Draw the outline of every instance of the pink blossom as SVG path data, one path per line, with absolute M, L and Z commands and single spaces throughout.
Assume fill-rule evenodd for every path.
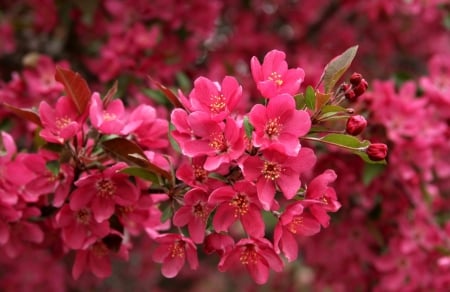
M 284 153 L 290 156 L 296 156 L 300 150 L 301 146 L 299 142 L 299 137 L 307 134 L 311 126 L 310 116 L 306 111 L 300 110 L 296 110 L 294 98 L 287 94 L 281 94 L 270 99 L 267 107 L 259 104 L 255 105 L 250 112 L 249 119 L 255 129 L 252 139 L 253 145 L 265 149 L 275 144 L 285 149 Z
M 196 156 L 198 157 L 191 158 L 189 162 L 185 161 L 177 168 L 176 173 L 177 178 L 181 180 L 188 185 L 192 187 L 196 187 L 205 190 L 211 189 L 215 189 L 225 184 L 220 180 L 209 177 L 210 172 L 206 170 L 203 166 L 207 157 L 205 156 Z M 216 173 L 222 173 L 221 169 L 213 171 Z M 224 167 L 223 170 L 228 172 L 228 167 Z
M 280 248 L 288 260 L 290 262 L 296 259 L 298 255 L 298 247 L 297 242 L 294 236 L 296 235 L 305 236 L 310 236 L 320 232 L 320 224 L 315 218 L 305 211 L 301 201 L 292 204 L 287 207 L 280 217 L 274 231 L 274 243 L 275 251 L 279 252 Z
M 269 270 L 270 268 L 277 272 L 281 272 L 283 269 L 283 263 L 279 257 L 275 252 L 271 243 L 267 239 L 263 238 L 258 239 L 252 238 L 250 239 L 242 239 L 236 244 L 234 248 L 224 253 L 218 265 L 219 271 L 224 272 L 237 265 L 244 265 L 252 278 L 258 284 L 263 284 L 267 282 L 269 275 Z
M 277 189 L 281 191 L 286 199 L 292 199 L 296 194 L 301 185 L 300 174 L 310 170 L 315 163 L 316 159 L 313 151 L 308 148 L 302 148 L 296 157 L 287 156 L 283 151 L 272 147 L 263 151 L 261 157 L 254 156 L 250 156 L 243 162 L 242 166 L 244 175 L 247 180 L 255 182 L 259 199 L 264 209 L 269 211 L 274 203 L 274 197 Z
M 55 218 L 56 227 L 62 229 L 61 236 L 65 244 L 72 249 L 81 249 L 92 237 L 94 240 L 105 237 L 110 232 L 108 220 L 100 223 L 95 221 L 91 209 L 85 208 L 75 211 L 71 210 L 68 205 L 64 205 L 56 215 Z
M 139 106 L 132 111 L 125 125 L 121 132 L 123 134 L 127 134 L 131 133 L 135 136 L 138 143 L 152 149 L 166 148 L 169 144 L 167 138 L 169 128 L 168 127 L 168 122 L 163 119 L 157 118 L 156 111 L 152 106 L 146 105 L 145 104 Z
M 176 226 L 183 226 L 188 225 L 189 234 L 192 239 L 193 243 L 202 243 L 204 239 L 206 226 L 207 221 L 212 209 L 208 204 L 208 194 L 203 190 L 198 188 L 194 188 L 189 191 L 185 194 L 183 199 L 184 203 L 184 206 L 180 207 L 174 215 L 173 220 L 173 224 Z
M 159 245 L 153 253 L 152 257 L 155 262 L 162 263 L 161 273 L 168 278 L 172 278 L 176 276 L 184 265 L 187 258 L 190 268 L 194 270 L 198 268 L 197 248 L 191 239 L 178 234 L 164 234 L 155 239 L 155 240 Z
M 328 169 L 320 175 L 316 177 L 309 183 L 305 198 L 308 200 L 315 200 L 321 202 L 317 204 L 312 204 L 309 208 L 312 214 L 320 223 L 324 227 L 328 227 L 330 218 L 327 212 L 335 212 L 340 209 L 341 205 L 337 200 L 336 192 L 335 192 L 334 188 L 327 186 L 334 181 L 337 177 L 336 173 L 332 170 Z
M 84 176 L 75 182 L 76 189 L 71 193 L 70 206 L 72 210 L 77 211 L 89 205 L 96 221 L 101 222 L 107 219 L 113 214 L 116 204 L 122 206 L 127 206 L 137 201 L 139 194 L 138 189 L 128 180 L 128 176 L 119 172 L 126 165 L 123 163 L 118 163 L 100 172 L 94 172 Z
M 230 251 L 234 246 L 234 241 L 232 237 L 226 234 L 214 232 L 206 236 L 204 243 L 204 250 L 207 254 L 211 254 L 215 252 L 216 252 L 221 256 L 226 252 Z
M 303 69 L 299 68 L 289 69 L 285 58 L 286 56 L 284 52 L 276 50 L 272 50 L 265 55 L 262 66 L 256 57 L 251 58 L 251 70 L 253 78 L 257 85 L 257 87 L 261 94 L 266 98 L 271 98 L 283 93 L 294 95 L 297 93 L 305 75 Z
M 194 82 L 194 87 L 189 96 L 191 105 L 190 110 L 193 111 L 201 111 L 209 113 L 212 120 L 217 121 L 224 120 L 234 109 L 242 97 L 242 88 L 234 77 L 228 76 L 223 79 L 221 84 L 212 81 L 204 77 L 197 78 Z
M 72 100 L 68 97 L 65 96 L 58 99 L 55 108 L 51 106 L 45 101 L 40 102 L 39 113 L 43 128 L 40 133 L 40 136 L 49 142 L 62 144 L 75 136 L 81 128 L 80 119 L 77 109 Z
M 204 155 L 208 156 L 203 166 L 206 170 L 211 171 L 216 169 L 223 165 L 238 159 L 241 156 L 245 149 L 243 128 L 239 126 L 235 120 L 228 118 L 223 122 L 216 122 L 210 119 L 209 115 L 198 111 L 193 113 L 188 116 L 183 110 L 175 110 L 172 114 L 172 120 L 177 130 L 172 132 L 174 138 L 179 144 L 183 154 L 189 157 L 194 157 Z
M 125 111 L 123 103 L 120 99 L 113 100 L 105 107 L 100 97 L 99 93 L 93 92 L 91 99 L 91 104 L 89 110 L 89 115 L 92 125 L 98 130 L 102 133 L 107 134 L 120 134 L 123 129 L 125 125 Z
M 239 181 L 230 186 L 220 187 L 212 192 L 209 199 L 209 203 L 217 206 L 213 221 L 213 227 L 217 232 L 228 231 L 229 227 L 237 220 L 239 219 L 248 235 L 252 237 L 264 237 L 265 224 L 261 214 L 261 205 L 258 199 L 255 186 L 251 183 L 247 181 Z

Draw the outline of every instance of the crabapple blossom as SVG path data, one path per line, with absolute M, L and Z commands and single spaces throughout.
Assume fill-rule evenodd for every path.
M 113 100 L 108 105 L 104 105 L 100 97 L 99 93 L 93 92 L 91 99 L 91 104 L 89 109 L 89 113 L 90 119 L 94 127 L 102 133 L 107 134 L 120 134 L 123 129 L 125 125 L 125 109 L 123 103 L 120 99 Z
M 187 192 L 184 197 L 184 206 L 178 209 L 173 218 L 173 224 L 177 226 L 182 226 L 187 225 L 189 232 L 191 238 L 194 243 L 202 243 L 204 239 L 207 221 L 212 209 L 208 204 L 208 193 L 201 189 L 195 188 Z
M 80 117 L 74 104 L 69 97 L 60 97 L 56 103 L 55 108 L 52 108 L 46 101 L 42 101 L 39 106 L 39 112 L 41 121 L 43 125 L 43 130 L 39 133 L 42 138 L 49 142 L 62 144 L 75 136 L 81 128 Z
M 301 148 L 299 141 L 299 137 L 308 133 L 311 126 L 310 118 L 307 112 L 302 110 L 296 110 L 294 98 L 287 94 L 281 94 L 271 98 L 268 103 L 267 107 L 260 104 L 254 105 L 249 114 L 249 119 L 255 129 L 252 139 L 253 145 L 262 149 L 266 149 L 272 145 L 276 145 L 281 148 L 284 148 L 283 152 L 290 156 L 296 156 Z
M 298 255 L 298 247 L 297 242 L 294 236 L 296 235 L 303 236 L 310 236 L 319 232 L 321 227 L 319 222 L 310 214 L 306 210 L 301 201 L 292 204 L 287 207 L 286 208 L 280 217 L 274 230 L 274 247 L 276 252 L 280 252 L 280 249 L 289 261 L 289 262 L 295 260 Z
M 118 172 L 125 167 L 125 163 L 118 163 L 102 171 L 86 175 L 82 177 L 74 183 L 77 188 L 71 193 L 70 208 L 75 211 L 81 210 L 83 208 L 90 206 L 94 217 L 97 222 L 101 222 L 107 219 L 113 214 L 116 204 L 122 206 L 127 206 L 137 201 L 139 193 L 135 185 L 130 182 L 127 175 Z
M 301 185 L 300 174 L 310 170 L 315 163 L 316 159 L 314 153 L 310 148 L 302 147 L 297 156 L 293 157 L 289 156 L 284 153 L 284 148 L 280 149 L 272 147 L 262 151 L 262 157 L 250 156 L 245 159 L 242 164 L 242 170 L 245 178 L 250 181 L 255 182 L 257 191 L 258 197 L 264 209 L 267 210 L 271 209 L 274 203 L 275 194 L 277 190 L 281 191 L 286 199 L 291 199 L 295 196 Z
M 272 50 L 266 54 L 262 64 L 261 64 L 255 56 L 251 60 L 251 70 L 253 79 L 257 85 L 257 88 L 264 98 L 272 98 L 278 95 L 285 93 L 292 95 L 295 95 L 298 91 L 305 75 L 303 69 L 299 68 L 289 69 L 286 61 L 285 60 L 286 56 L 284 52 L 276 50 Z
M 253 279 L 258 284 L 263 284 L 267 282 L 269 275 L 269 269 L 273 269 L 274 271 L 279 272 L 283 269 L 283 263 L 279 257 L 275 252 L 271 243 L 265 238 L 251 238 L 247 239 L 241 239 L 234 247 L 223 254 L 218 266 L 220 271 L 226 271 L 236 265 L 243 265 Z
M 245 230 L 249 236 L 258 238 L 264 236 L 265 225 L 261 213 L 262 206 L 258 199 L 255 185 L 245 180 L 236 182 L 235 182 L 233 186 L 225 186 L 218 188 L 211 193 L 208 202 L 212 205 L 217 205 L 213 221 L 213 227 L 217 232 L 228 231 L 229 227 L 237 220 L 240 220 Z
M 194 270 L 198 268 L 197 248 L 191 239 L 178 234 L 169 234 L 171 233 L 159 236 L 155 240 L 159 245 L 153 253 L 152 257 L 155 262 L 162 263 L 161 273 L 168 278 L 172 278 L 176 276 L 184 265 L 187 259 L 190 268 Z
M 188 108 L 192 111 L 201 111 L 210 113 L 211 119 L 215 121 L 222 121 L 232 112 L 242 97 L 242 86 L 240 86 L 235 78 L 227 75 L 223 80 L 221 84 L 212 81 L 204 77 L 197 78 L 194 82 L 194 87 L 189 95 L 190 106 Z

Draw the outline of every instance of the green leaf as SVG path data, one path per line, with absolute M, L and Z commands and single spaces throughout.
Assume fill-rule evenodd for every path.
M 316 97 L 315 95 L 315 91 L 312 86 L 308 86 L 306 89 L 305 96 L 305 103 L 308 109 L 315 110 L 315 101 Z
M 168 205 L 164 208 L 161 218 L 161 222 L 163 223 L 170 219 L 171 218 L 173 214 L 173 210 L 171 206 L 169 205 Z
M 353 46 L 345 51 L 345 52 L 338 56 L 337 56 L 326 65 L 323 73 L 321 79 L 324 83 L 325 93 L 328 93 L 332 91 L 335 85 L 345 72 L 350 66 L 358 50 L 358 46 Z
M 248 116 L 245 116 L 244 119 L 244 127 L 246 135 L 250 140 L 252 137 L 252 133 L 254 129 L 254 128 L 249 121 Z
M 46 162 L 46 168 L 55 176 L 59 175 L 60 169 L 60 164 L 58 160 L 51 160 Z
M 344 146 L 345 148 L 349 148 L 355 150 L 362 150 L 370 144 L 370 142 L 366 140 L 362 141 L 361 141 L 357 138 L 353 136 L 345 134 L 338 134 L 332 133 L 334 134 L 329 134 L 325 136 L 320 139 L 321 141 L 328 142 L 337 146 Z
M 370 163 L 372 164 L 366 164 L 364 165 L 363 176 L 363 182 L 365 186 L 367 186 L 378 176 L 384 171 L 385 167 L 384 165 L 380 164 L 374 164 Z
M 335 113 L 339 113 L 343 112 L 345 113 L 347 112 L 346 108 L 340 106 L 334 105 L 327 105 L 323 107 L 321 111 L 323 113 L 328 113 L 330 112 Z
M 294 97 L 296 105 L 296 109 L 298 110 L 302 110 L 306 106 L 305 102 L 305 98 L 303 94 L 301 93 L 294 96 Z
M 69 69 L 67 69 L 57 66 L 56 69 L 55 79 L 64 85 L 64 88 L 67 95 L 74 103 L 79 113 L 82 114 L 84 113 L 89 103 L 91 96 L 91 91 L 85 79 L 84 79 L 77 73 Z
M 177 153 L 181 153 L 181 149 L 180 147 L 174 138 L 173 139 L 172 132 L 175 128 L 175 127 L 172 122 L 169 121 L 169 130 L 168 135 L 169 141 L 171 145 L 172 149 L 174 149 Z
M 177 82 L 178 83 L 181 90 L 185 92 L 189 92 L 191 90 L 192 84 L 191 86 L 191 81 L 185 73 L 181 72 L 177 72 L 176 74 L 176 78 Z
M 141 178 L 145 180 L 150 181 L 155 185 L 160 185 L 159 178 L 156 174 L 145 168 L 139 167 L 127 167 L 129 168 L 125 168 L 120 171 L 122 173 Z

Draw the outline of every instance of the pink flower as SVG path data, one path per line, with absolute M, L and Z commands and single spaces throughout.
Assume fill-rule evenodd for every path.
M 221 256 L 226 252 L 230 251 L 234 246 L 234 241 L 232 237 L 226 234 L 218 233 L 214 232 L 206 236 L 204 243 L 204 249 L 205 253 L 210 254 L 216 252 Z
M 102 133 L 107 134 L 120 134 L 125 125 L 124 115 L 125 111 L 123 103 L 120 99 L 112 100 L 106 107 L 106 109 L 104 109 L 103 101 L 102 101 L 98 92 L 93 92 L 91 99 L 91 103 L 90 107 L 89 112 L 90 119 L 93 126 Z
M 305 74 L 302 68 L 289 69 L 284 57 L 286 57 L 284 52 L 276 50 L 273 50 L 266 54 L 262 66 L 255 56 L 251 60 L 251 70 L 253 78 L 257 85 L 257 87 L 261 94 L 266 98 L 271 98 L 283 93 L 294 95 L 298 92 L 300 86 L 303 81 Z
M 111 267 L 111 263 L 110 256 L 111 253 L 108 247 L 103 241 L 100 240 L 93 243 L 86 249 L 78 250 L 75 257 L 75 261 L 72 270 L 72 275 L 75 280 L 77 280 L 85 270 L 90 270 L 96 277 L 101 278 L 106 278 L 110 276 L 112 271 Z M 119 256 L 125 259 L 129 256 L 125 246 L 121 245 L 118 252 Z
M 36 154 L 30 154 L 23 158 L 23 162 L 26 167 L 35 174 L 34 178 L 25 185 L 25 193 L 27 194 L 28 200 L 32 200 L 36 201 L 40 196 L 54 193 L 53 206 L 60 207 L 64 202 L 69 193 L 73 178 L 73 168 L 67 164 L 54 166 L 58 168 L 52 171 L 48 168 L 48 163 L 57 162 L 58 157 L 53 153 L 41 151 Z
M 274 202 L 274 197 L 277 189 L 281 191 L 286 199 L 292 199 L 296 194 L 301 185 L 300 174 L 310 170 L 315 163 L 316 159 L 313 151 L 308 148 L 302 148 L 296 157 L 290 157 L 277 149 L 272 147 L 263 151 L 261 157 L 251 156 L 244 161 L 242 166 L 244 175 L 247 180 L 256 182 L 258 197 L 265 210 L 270 210 Z
M 270 268 L 277 272 L 281 272 L 283 269 L 283 263 L 273 249 L 272 244 L 267 239 L 263 238 L 257 239 L 253 238 L 251 239 L 242 239 L 236 244 L 234 248 L 224 253 L 218 265 L 219 271 L 223 272 L 235 266 L 240 264 L 245 266 L 250 275 L 257 284 L 263 284 L 267 282 L 269 275 L 269 270 Z
M 126 165 L 123 163 L 117 163 L 101 172 L 93 173 L 86 175 L 75 182 L 76 189 L 72 192 L 70 202 L 70 208 L 76 212 L 89 205 L 97 222 L 101 222 L 109 218 L 114 212 L 115 205 L 126 206 L 138 201 L 139 193 L 138 188 L 128 180 L 128 176 L 119 172 Z
M 243 128 L 239 126 L 235 120 L 228 118 L 223 122 L 216 122 L 210 119 L 209 115 L 203 112 L 196 111 L 188 116 L 183 110 L 175 110 L 172 114 L 172 120 L 177 130 L 172 132 L 174 138 L 179 144 L 183 154 L 189 157 L 193 157 L 207 155 L 207 157 L 203 167 L 209 171 L 218 169 L 221 165 L 226 164 L 238 159 L 243 153 L 245 149 Z
M 242 88 L 234 77 L 227 76 L 223 80 L 221 84 L 212 81 L 204 77 L 197 78 L 194 82 L 194 87 L 189 96 L 191 105 L 190 110 L 193 111 L 201 111 L 209 113 L 212 120 L 217 121 L 224 120 L 233 110 L 241 99 L 242 97 Z
M 280 248 L 288 260 L 290 262 L 296 259 L 298 255 L 298 246 L 294 235 L 309 236 L 316 234 L 320 231 L 320 225 L 315 218 L 308 213 L 304 213 L 304 207 L 301 201 L 289 205 L 282 214 L 274 230 L 274 241 L 275 251 L 279 252 Z
M 255 105 L 252 109 L 249 115 L 249 119 L 255 130 L 252 139 L 253 145 L 265 149 L 274 144 L 276 144 L 284 148 L 284 153 L 290 156 L 296 156 L 301 148 L 299 141 L 299 137 L 307 134 L 311 126 L 310 116 L 306 111 L 300 110 L 296 110 L 294 98 L 287 94 L 282 94 L 272 98 L 266 107 L 260 104 Z
M 205 190 L 211 189 L 215 189 L 223 185 L 224 183 L 217 179 L 209 177 L 210 172 L 206 170 L 203 166 L 207 157 L 205 156 L 198 156 L 190 159 L 190 163 L 185 161 L 177 168 L 176 173 L 177 178 L 181 180 L 188 185 L 192 187 L 197 187 Z M 215 170 L 215 173 L 221 173 L 221 169 L 217 169 L 219 170 Z M 228 171 L 228 167 L 224 167 L 224 171 Z
M 203 190 L 198 188 L 194 188 L 187 192 L 184 197 L 184 206 L 177 210 L 173 218 L 173 224 L 176 226 L 183 226 L 188 225 L 189 234 L 192 239 L 194 243 L 202 243 L 204 239 L 207 220 L 212 210 L 207 204 L 208 200 L 208 194 Z
M 152 257 L 155 262 L 162 263 L 161 273 L 168 278 L 172 278 L 176 276 L 184 265 L 187 258 L 190 268 L 194 270 L 198 268 L 198 261 L 196 247 L 192 240 L 179 234 L 165 234 L 155 239 L 155 241 L 160 244 L 153 253 Z
M 83 248 L 86 242 L 90 239 L 94 238 L 94 240 L 105 237 L 110 232 L 108 220 L 99 223 L 94 220 L 91 210 L 86 207 L 76 211 L 71 210 L 68 205 L 64 205 L 55 217 L 56 227 L 57 227 L 62 229 L 61 235 L 64 242 L 67 246 L 73 249 L 79 249 Z
M 306 200 L 314 200 L 322 203 L 314 204 L 310 205 L 309 208 L 312 214 L 320 223 L 323 227 L 327 227 L 329 224 L 330 218 L 327 212 L 335 212 L 340 209 L 341 205 L 337 200 L 336 192 L 333 188 L 328 186 L 328 184 L 334 181 L 337 177 L 336 173 L 333 170 L 329 169 L 323 173 L 312 180 L 308 185 L 307 191 L 305 196 Z
M 39 108 L 39 113 L 43 128 L 40 133 L 40 136 L 44 139 L 49 142 L 62 144 L 72 138 L 77 134 L 81 127 L 79 122 L 80 118 L 77 110 L 72 100 L 68 97 L 65 96 L 58 99 L 55 108 L 54 108 L 44 101 L 41 102 Z
M 261 213 L 261 205 L 258 199 L 255 186 L 251 183 L 247 181 L 239 181 L 230 186 L 226 186 L 219 188 L 212 192 L 209 199 L 209 203 L 217 206 L 213 221 L 213 227 L 217 232 L 228 231 L 228 229 L 235 221 L 239 219 L 248 235 L 252 237 L 263 237 L 264 235 L 265 225 Z
M 135 136 L 138 143 L 152 149 L 164 148 L 169 145 L 167 137 L 169 128 L 166 120 L 157 118 L 156 111 L 152 106 L 146 105 L 145 104 L 139 106 L 132 111 L 127 122 L 122 130 L 121 134 L 127 134 L 131 133 Z

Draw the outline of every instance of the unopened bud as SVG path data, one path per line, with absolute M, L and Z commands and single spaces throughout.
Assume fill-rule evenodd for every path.
M 374 143 L 369 145 L 366 152 L 370 159 L 374 161 L 380 161 L 386 158 L 388 149 L 387 145 L 382 143 Z
M 353 90 L 355 94 L 355 97 L 359 97 L 360 96 L 367 90 L 368 86 L 368 84 L 366 80 L 364 79 L 362 79 L 359 84 L 355 87 L 354 86 Z
M 357 97 L 354 91 L 352 90 L 349 91 L 345 93 L 345 98 L 349 100 L 350 101 L 355 101 Z
M 347 121 L 346 128 L 346 132 L 351 135 L 355 136 L 360 134 L 366 127 L 367 126 L 367 122 L 365 118 L 363 116 L 359 115 L 354 115 L 356 116 L 351 116 Z
M 350 83 L 354 86 L 360 85 L 358 84 L 360 83 L 362 79 L 362 75 L 359 73 L 355 73 L 357 72 L 353 73 L 351 77 L 350 78 Z

